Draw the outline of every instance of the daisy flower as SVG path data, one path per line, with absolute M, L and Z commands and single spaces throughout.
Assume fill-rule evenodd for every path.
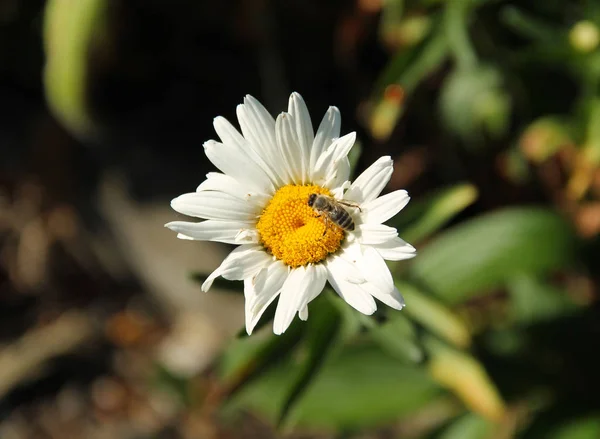
M 273 326 L 274 334 L 281 334 L 288 328 L 297 313 L 302 320 L 308 319 L 308 304 L 322 292 L 327 282 L 350 306 L 367 315 L 374 313 L 377 307 L 374 298 L 399 311 L 405 304 L 395 285 L 385 260 L 396 261 L 415 257 L 415 248 L 398 237 L 397 229 L 382 224 L 397 213 L 410 201 L 407 191 L 399 190 L 378 197 L 392 175 L 393 163 L 389 156 L 381 157 L 352 182 L 348 181 L 350 172 L 348 154 L 356 139 L 355 132 L 339 137 L 341 118 L 337 107 L 329 107 L 315 134 L 306 105 L 298 92 L 290 96 L 288 110 L 274 119 L 256 99 L 248 95 L 236 109 L 241 133 L 223 117 L 214 118 L 214 127 L 221 141 L 208 140 L 204 145 L 205 154 L 220 172 L 210 172 L 195 192 L 181 195 L 171 202 L 172 208 L 182 214 L 205 219 L 201 222 L 174 221 L 165 225 L 183 239 L 214 241 L 238 245 L 202 285 L 202 291 L 208 291 L 216 277 L 244 281 L 246 328 L 249 335 L 265 310 L 279 296 Z M 350 217 L 341 222 L 312 203 L 317 196 L 326 196 L 325 200 L 343 208 Z

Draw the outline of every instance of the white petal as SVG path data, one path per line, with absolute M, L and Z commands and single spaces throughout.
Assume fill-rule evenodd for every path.
M 255 308 L 257 309 L 253 312 L 250 311 L 248 301 L 246 301 L 246 331 L 248 335 L 252 335 L 252 331 L 254 331 L 254 328 L 260 319 L 267 309 L 279 295 L 281 288 L 269 296 L 265 296 L 265 301 L 263 304 L 261 301 L 261 306 Z M 248 283 L 252 281 L 246 279 L 244 282 L 244 289 Z
M 273 328 L 275 334 L 280 335 L 288 328 L 297 312 L 301 310 L 323 290 L 327 277 L 327 271 L 323 265 L 308 265 L 310 266 L 292 269 L 282 288 L 275 316 Z
M 213 124 L 215 130 L 220 138 L 222 143 L 235 145 L 242 149 L 249 147 L 248 142 L 230 122 L 223 117 L 219 116 L 214 119 Z
M 350 186 L 350 181 L 347 180 L 337 187 L 331 187 L 330 189 L 334 198 L 339 199 L 343 199 L 344 195 L 344 193 Z
M 392 291 L 385 293 L 380 290 L 371 283 L 367 283 L 360 286 L 362 288 L 377 299 L 394 309 L 401 310 L 405 305 L 404 299 L 398 290 L 394 287 Z
M 263 303 L 262 302 L 260 307 L 256 307 L 256 309 L 253 313 L 246 309 L 246 314 L 245 321 L 247 334 L 251 335 L 256 325 L 264 313 L 264 312 L 272 303 L 279 295 L 280 289 L 269 296 L 265 296 L 267 300 Z
M 303 165 L 302 167 L 303 171 L 302 180 L 305 183 L 309 181 L 310 161 L 310 157 L 314 139 L 314 133 L 309 113 L 303 98 L 297 93 L 295 92 L 291 94 L 289 100 L 288 113 L 292 116 L 294 123 L 294 128 L 295 136 L 301 151 L 302 161 Z
M 328 176 L 323 185 L 325 187 L 332 189 L 338 188 L 340 186 L 350 177 L 350 173 L 351 169 L 349 159 L 346 157 L 344 157 L 337 162 L 337 163 L 334 171 L 328 174 Z
M 399 237 L 398 237 L 386 242 L 378 244 L 372 246 L 385 260 L 396 261 L 409 259 L 416 256 L 416 249 L 411 245 L 407 243 Z
M 253 291 L 254 295 L 248 295 L 245 297 L 249 300 L 250 306 L 250 311 L 255 314 L 259 308 L 262 307 L 272 294 L 278 293 L 289 274 L 288 267 L 278 260 L 272 260 L 265 268 L 253 278 Z
M 202 182 L 197 188 L 197 192 L 213 190 L 224 192 L 245 201 L 250 201 L 258 205 L 263 206 L 267 204 L 271 197 L 264 193 L 253 190 L 242 184 L 232 177 L 221 173 L 211 172 L 206 175 L 207 179 Z
M 306 306 L 300 310 L 298 314 L 300 319 L 304 321 L 307 321 L 308 317 L 308 306 Z
M 331 157 L 334 165 L 338 161 L 343 158 L 348 156 L 348 154 L 355 143 L 356 139 L 356 132 L 351 132 L 336 140 L 327 148 L 334 152 Z
M 347 282 L 358 284 L 366 282 L 365 277 L 361 274 L 359 269 L 357 269 L 356 265 L 337 255 L 332 255 L 326 260 L 325 265 L 327 266 L 328 272 L 335 272 L 338 279 Z
M 260 243 L 260 236 L 258 232 L 254 227 L 253 223 L 251 228 L 240 229 L 236 236 L 234 238 L 234 244 L 241 244 Z
M 286 178 L 285 174 L 280 171 L 282 166 L 279 149 L 276 142 L 275 131 L 275 120 L 259 101 L 248 94 L 244 100 L 244 104 L 237 106 L 237 112 L 238 120 L 244 137 L 248 142 L 251 148 L 258 156 L 262 158 L 273 174 L 278 175 L 277 187 L 289 183 Z
M 363 314 L 370 315 L 374 313 L 377 308 L 376 304 L 372 296 L 363 290 L 360 285 L 346 281 L 347 273 L 343 266 L 339 264 L 326 263 L 328 271 L 328 280 L 336 292 L 351 306 Z M 354 271 L 358 271 L 356 267 L 354 267 Z M 336 259 L 341 260 L 341 258 Z
M 275 120 L 262 104 L 251 95 L 247 95 L 244 99 L 244 104 L 237 106 L 237 112 L 238 118 L 244 137 L 248 141 L 259 150 L 270 152 L 276 148 L 275 137 Z
M 284 264 L 280 261 L 273 261 L 269 266 L 264 268 L 254 277 L 245 279 L 244 283 L 246 318 L 246 331 L 250 335 L 264 312 L 278 295 L 284 282 L 288 275 L 288 271 Z
M 244 279 L 244 296 L 246 300 L 246 311 L 250 310 L 252 302 L 255 301 L 257 294 L 258 294 L 255 287 L 257 283 L 264 284 L 264 282 L 267 277 L 268 269 L 268 265 L 259 270 L 254 276 L 248 277 Z
M 213 125 L 222 142 L 222 143 L 234 146 L 238 149 L 244 150 L 261 169 L 269 176 L 276 187 L 281 186 L 283 179 L 282 181 L 270 162 L 269 157 L 264 155 L 264 150 L 253 147 L 251 143 L 241 135 L 233 125 L 229 121 L 222 117 L 218 117 L 213 120 Z
M 323 152 L 319 157 L 316 163 L 312 168 L 311 177 L 312 181 L 316 184 L 322 184 L 326 178 L 329 165 L 332 162 L 331 157 L 333 154 L 333 150 L 329 149 Z
M 310 160 L 310 169 L 314 168 L 319 158 L 329 146 L 335 138 L 339 137 L 341 122 L 341 117 L 338 108 L 331 106 L 324 116 L 317 131 L 313 144 Z
M 261 208 L 252 202 L 247 201 L 243 201 L 236 197 L 222 192 L 214 191 L 199 192 L 184 194 L 172 200 L 171 205 L 173 209 L 185 215 L 193 216 L 208 219 L 226 220 L 249 221 L 255 220 L 260 213 Z
M 369 246 L 361 246 L 357 244 L 350 244 L 344 253 L 352 257 L 357 262 L 354 262 L 359 269 L 366 280 L 365 284 L 370 283 L 377 287 L 377 289 L 384 293 L 388 293 L 392 291 L 394 287 L 392 276 L 385 262 L 376 250 Z
M 312 172 L 312 180 L 318 183 L 325 182 L 323 185 L 327 187 L 337 187 L 349 178 L 350 165 L 347 157 L 348 153 L 354 144 L 356 139 L 356 133 L 352 132 L 334 141 L 317 160 Z
M 253 276 L 257 273 L 264 267 L 268 266 L 273 258 L 265 252 L 263 247 L 252 244 L 242 245 L 233 250 L 223 261 L 219 267 L 212 273 L 208 277 L 202 286 L 202 290 L 206 292 L 211 286 L 216 277 L 221 276 L 226 279 L 231 280 L 241 280 L 247 277 Z
M 211 190 L 225 191 L 225 189 L 229 189 L 229 185 L 239 186 L 243 186 L 234 178 L 228 175 L 218 172 L 208 172 L 206 175 L 206 179 L 198 186 L 196 190 L 197 192 Z M 240 195 L 236 190 L 231 191 L 227 191 L 232 195 L 236 196 L 239 198 L 244 198 L 239 196 Z
M 410 198 L 405 190 L 397 190 L 364 204 L 361 206 L 362 210 L 361 219 L 363 223 L 370 223 L 381 224 L 394 216 L 408 204 Z
M 334 188 L 338 187 L 348 180 L 350 173 L 350 163 L 347 155 L 355 143 L 356 138 L 356 134 L 352 132 L 336 140 L 330 147 L 333 151 L 332 160 L 327 171 L 325 179 L 325 186 L 329 188 Z
M 388 242 L 397 237 L 397 229 L 381 224 L 361 224 L 356 227 L 355 233 L 357 236 L 360 243 L 365 245 L 380 244 Z
M 164 226 L 184 236 L 188 239 L 212 241 L 227 243 L 231 244 L 236 243 L 235 239 L 242 229 L 253 229 L 255 225 L 254 222 L 232 221 L 206 220 L 206 221 L 194 223 L 190 222 L 178 221 L 170 222 Z
M 275 130 L 277 142 L 279 148 L 279 152 L 284 162 L 284 166 L 291 183 L 301 184 L 305 183 L 302 178 L 306 164 L 303 163 L 302 151 L 298 145 L 294 131 L 294 121 L 292 116 L 287 113 L 282 113 L 277 117 Z
M 358 245 L 352 245 L 345 251 L 357 260 L 356 264 L 366 278 L 366 282 L 358 285 L 362 289 L 384 303 L 393 308 L 400 309 L 405 305 L 402 297 L 394 285 L 392 277 L 388 267 L 383 259 L 376 250 L 369 246 L 360 246 L 360 251 L 357 250 Z
M 384 156 L 379 159 L 363 172 L 352 184 L 344 196 L 346 199 L 354 201 L 361 205 L 373 200 L 377 198 L 390 179 L 393 171 L 393 162 L 389 156 Z
M 212 140 L 204 143 L 204 147 L 205 153 L 211 162 L 222 172 L 234 178 L 240 182 L 254 188 L 263 193 L 272 193 L 274 189 L 273 181 L 251 155 L 248 151 L 231 144 L 223 144 Z

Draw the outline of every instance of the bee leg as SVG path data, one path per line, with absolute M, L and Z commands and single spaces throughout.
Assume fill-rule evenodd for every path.
M 325 224 L 323 235 L 324 237 L 327 231 L 328 219 L 327 215 L 324 215 L 320 213 L 316 213 L 315 218 L 323 218 L 324 226 Z
M 362 210 L 359 205 L 355 203 L 351 203 L 346 201 L 341 201 L 341 199 L 338 203 L 343 205 L 351 207 L 356 208 L 361 212 L 362 212 Z
M 327 216 L 325 216 L 324 219 L 324 227 L 325 225 L 323 233 L 322 237 L 323 236 L 325 236 L 327 231 L 328 224 L 328 220 L 329 221 Z

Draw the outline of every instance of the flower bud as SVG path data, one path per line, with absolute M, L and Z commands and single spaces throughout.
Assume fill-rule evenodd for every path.
M 493 137 L 498 137 L 504 134 L 508 128 L 511 106 L 511 101 L 510 97 L 503 87 L 501 74 L 494 68 L 487 66 L 477 66 L 473 68 L 455 70 L 446 81 L 441 92 L 440 103 L 440 109 L 443 121 L 448 129 L 466 141 L 479 140 L 484 133 Z
M 382 141 L 386 140 L 392 132 L 402 112 L 405 94 L 404 89 L 395 83 L 387 87 L 382 98 L 374 107 L 371 112 L 369 120 L 369 126 L 372 136 L 376 139 Z
M 535 121 L 527 127 L 521 136 L 518 143 L 521 150 L 527 159 L 535 163 L 540 163 L 544 161 L 554 154 L 562 147 L 573 143 L 568 134 L 567 129 L 563 123 L 555 118 L 551 117 L 544 117 Z
M 575 24 L 569 32 L 569 40 L 572 47 L 578 51 L 584 53 L 588 53 L 596 49 L 600 41 L 600 31 L 594 23 L 588 20 L 582 20 Z

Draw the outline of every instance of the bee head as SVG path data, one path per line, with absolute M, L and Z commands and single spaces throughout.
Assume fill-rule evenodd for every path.
M 314 204 L 317 197 L 317 194 L 313 193 L 314 194 L 310 194 L 308 200 L 308 206 L 313 207 Z

